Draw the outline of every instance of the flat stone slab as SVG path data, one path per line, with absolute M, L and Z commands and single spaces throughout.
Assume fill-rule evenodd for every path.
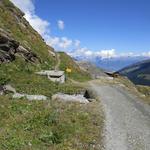
M 52 100 L 58 100 L 68 102 L 74 102 L 85 103 L 89 103 L 88 99 L 87 99 L 82 95 L 78 94 L 80 95 L 71 95 L 60 93 L 58 93 L 52 96 Z
M 47 97 L 43 95 L 32 95 L 24 94 L 16 93 L 11 97 L 19 99 L 24 98 L 28 99 L 29 100 L 47 100 Z

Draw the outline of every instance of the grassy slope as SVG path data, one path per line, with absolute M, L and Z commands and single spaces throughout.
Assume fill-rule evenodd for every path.
M 9 150 L 16 149 L 21 150 L 19 149 L 25 150 L 29 149 L 36 150 L 48 150 L 46 149 L 53 150 L 81 150 L 85 149 L 90 150 L 101 150 L 102 140 L 101 133 L 103 126 L 103 119 L 101 110 L 98 102 L 91 103 L 86 105 L 74 103 L 65 103 L 49 101 L 43 101 L 45 102 L 37 101 L 31 101 L 31 102 L 23 100 L 10 100 L 9 96 L 5 97 L 0 96 L 0 128 L 0 149 L 3 150 L 7 149 Z
M 90 79 L 91 78 L 89 74 L 87 72 L 81 71 L 81 70 L 78 65 L 74 62 L 72 58 L 63 52 L 59 52 L 61 61 L 60 65 L 60 69 L 65 71 L 67 67 L 71 69 L 72 71 L 72 72 L 67 74 L 67 78 L 68 77 L 74 80 L 82 81 L 86 81 Z
M 19 56 L 14 62 L 0 65 L 0 84 L 8 82 L 17 89 L 18 92 L 32 94 L 42 94 L 48 96 L 48 101 L 37 101 L 29 102 L 24 99 L 20 100 L 12 100 L 11 95 L 4 96 L 0 96 L 0 149 L 4 150 L 6 149 L 10 150 L 15 149 L 43 149 L 64 150 L 100 149 L 97 144 L 101 144 L 101 134 L 103 122 L 102 116 L 99 115 L 103 113 L 99 108 L 99 103 L 97 102 L 86 105 L 76 104 L 67 104 L 51 100 L 50 96 L 54 93 L 62 91 L 66 93 L 74 93 L 81 89 L 82 87 L 68 83 L 60 85 L 51 82 L 45 77 L 35 75 L 34 72 L 38 70 L 45 69 L 54 68 L 56 61 L 48 52 L 48 50 L 53 50 L 52 48 L 47 46 L 37 32 L 33 30 L 31 26 L 21 17 L 17 23 L 18 18 L 23 14 L 7 0 L 2 0 L 0 3 L 0 27 L 11 33 L 12 37 L 19 41 L 24 46 L 30 47 L 41 59 L 42 63 L 40 64 L 33 64 L 25 62 Z M 60 67 L 64 71 L 67 64 L 73 69 L 73 73 L 70 76 L 70 78 L 81 81 L 84 81 L 89 79 L 88 75 L 80 70 L 76 64 L 66 54 L 62 53 L 61 58 L 62 61 Z M 22 23 L 27 25 L 25 29 L 21 24 Z M 94 144 L 97 147 L 92 148 Z
M 146 60 L 141 62 L 140 62 L 129 66 L 119 71 L 120 73 L 121 74 L 126 76 L 134 83 L 138 85 L 145 85 L 149 86 L 150 84 L 150 60 Z
M 45 78 L 34 74 L 35 71 L 46 69 L 54 68 L 54 67 L 56 63 L 56 59 L 51 56 L 48 51 L 48 50 L 53 51 L 53 48 L 50 47 L 46 45 L 39 34 L 34 30 L 32 28 L 29 24 L 22 16 L 22 12 L 18 9 L 11 3 L 7 0 L 3 0 L 1 4 L 0 5 L 0 28 L 2 28 L 5 30 L 10 32 L 13 38 L 20 42 L 23 46 L 28 47 L 30 47 L 40 58 L 42 63 L 40 64 L 33 64 L 24 62 L 24 60 L 20 58 L 17 58 L 17 60 L 13 62 L 8 64 L 4 64 L 0 65 L 0 83 L 3 83 L 7 81 L 13 85 L 15 87 L 16 87 L 19 92 L 25 92 L 35 94 L 39 94 L 52 95 L 47 92 L 53 93 L 58 90 L 57 89 L 57 85 L 56 85 L 49 81 Z M 79 70 L 74 70 L 74 74 L 70 76 L 72 77 L 76 80 L 89 79 L 86 74 L 81 71 L 78 69 Z M 65 60 L 62 59 L 66 59 L 67 60 L 71 58 L 65 54 L 65 58 L 63 57 L 60 59 L 62 60 L 61 65 L 65 66 Z M 71 67 L 77 65 L 72 61 L 71 63 Z M 68 85 L 64 85 L 65 87 L 70 85 L 66 84 Z M 25 25 L 26 27 L 23 26 Z
M 138 90 L 138 91 L 145 95 L 146 97 L 145 96 L 145 100 L 149 105 L 150 103 L 150 86 L 146 86 L 138 85 L 136 86 Z
M 3 2 L 0 6 L 0 28 L 10 32 L 13 38 L 20 42 L 23 45 L 31 48 L 41 59 L 42 63 L 40 64 L 36 64 L 26 63 L 23 59 L 19 58 L 15 61 L 11 63 L 5 64 L 1 64 L 0 67 L 0 83 L 7 81 L 13 85 L 18 88 L 19 91 L 21 91 L 23 87 L 24 89 L 23 93 L 24 92 L 32 91 L 32 89 L 37 90 L 38 94 L 42 88 L 36 88 L 35 84 L 40 81 L 45 83 L 44 79 L 34 75 L 35 70 L 47 69 L 52 68 L 55 64 L 55 60 L 52 56 L 48 54 L 48 50 L 53 50 L 52 48 L 47 46 L 38 33 L 32 29 L 32 28 L 25 19 L 21 17 L 20 21 L 18 22 L 16 18 L 19 18 L 22 14 L 14 5 L 7 0 L 3 0 Z M 20 23 L 24 23 L 27 24 L 26 28 L 22 27 Z
M 29 24 L 22 16 L 23 15 L 21 11 L 17 9 L 14 5 L 7 0 L 3 0 L 2 3 L 2 5 L 0 5 L 0 27 L 6 30 L 7 31 L 11 32 L 13 38 L 18 41 L 24 46 L 26 47 L 30 47 L 32 50 L 34 52 L 41 58 L 42 62 L 43 62 L 41 67 L 43 67 L 47 68 L 47 67 L 51 68 L 55 63 L 55 59 L 50 55 L 49 56 L 48 50 L 53 50 L 53 48 L 47 46 L 40 36 Z M 48 63 L 48 67 L 47 65 Z

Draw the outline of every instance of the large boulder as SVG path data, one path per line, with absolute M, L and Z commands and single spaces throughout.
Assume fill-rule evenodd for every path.
M 74 102 L 85 103 L 83 104 L 89 103 L 88 99 L 85 98 L 84 95 L 79 95 L 81 94 L 77 95 L 71 95 L 60 93 L 58 93 L 52 96 L 52 100 L 56 100 L 66 102 Z

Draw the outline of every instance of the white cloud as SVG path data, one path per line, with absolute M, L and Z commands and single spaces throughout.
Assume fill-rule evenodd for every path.
M 35 13 L 35 8 L 32 0 L 10 0 L 25 13 L 25 17 L 27 20 L 36 31 L 43 36 L 43 38 L 49 34 L 50 32 L 50 23 L 47 21 L 42 19 L 38 16 Z
M 60 20 L 58 20 L 57 23 L 58 27 L 60 30 L 64 30 L 65 26 L 64 21 Z
M 76 46 L 74 47 L 79 47 L 81 42 L 79 40 L 75 40 L 74 45 Z
M 24 1 L 20 0 L 11 0 L 12 2 L 24 12 L 26 13 L 27 12 L 34 13 L 35 9 L 34 5 L 32 1 L 33 0 L 22 0 Z
M 59 37 L 55 37 L 51 38 L 53 37 L 48 37 L 47 40 L 47 44 L 55 47 L 55 46 L 59 44 L 60 40 L 60 38 Z
M 44 37 L 47 36 L 48 33 L 50 33 L 50 23 L 45 20 L 43 20 L 34 14 L 28 13 L 26 13 L 25 17 L 30 23 L 33 28 L 40 34 Z
M 53 46 L 57 48 L 60 48 L 65 49 L 71 46 L 72 46 L 73 43 L 74 42 L 66 37 L 60 37 L 62 38 L 56 37 L 49 37 L 47 40 L 47 42 L 48 44 Z
M 146 52 L 144 52 L 143 51 L 142 56 L 146 57 L 150 57 L 150 51 Z
M 69 53 L 70 55 L 75 57 L 78 56 L 84 56 L 89 58 L 98 57 L 106 58 L 117 57 L 128 57 L 128 56 L 132 57 L 139 56 L 150 57 L 150 51 L 141 53 L 142 54 L 137 54 L 130 52 L 131 53 L 126 53 L 116 54 L 116 53 L 115 49 L 105 50 L 96 51 L 90 50 L 84 47 L 85 48 L 80 48 L 80 41 L 78 40 L 73 40 L 66 37 L 56 37 L 51 35 L 50 32 L 50 24 L 48 21 L 44 20 L 35 14 L 35 7 L 33 1 L 34 0 L 10 0 L 25 13 L 25 17 L 29 22 L 34 29 L 45 39 L 46 43 L 55 48 L 61 49 L 59 48 L 61 48 L 65 50 L 71 47 L 75 49 L 78 49 L 71 52 Z M 57 23 L 59 29 L 62 30 L 66 27 L 65 26 L 64 21 L 60 20 L 58 20 Z
M 70 53 L 69 54 L 74 57 L 83 56 L 90 58 L 95 57 L 107 58 L 116 57 L 116 54 L 115 49 L 107 50 L 93 51 L 88 49 L 84 47 L 85 48 L 81 48 L 74 51 Z
M 72 45 L 73 41 L 72 43 L 72 40 L 71 40 L 66 37 L 62 37 L 61 40 L 60 44 L 59 42 L 59 47 L 64 48 L 64 49 Z
M 73 57 L 84 56 L 85 56 L 86 51 L 88 51 L 88 50 L 85 46 L 84 48 L 80 48 L 72 51 L 67 53 Z
M 112 50 L 103 50 L 95 52 L 95 55 L 103 58 L 109 58 L 117 56 L 116 55 L 115 49 L 110 49 Z
M 44 38 L 47 44 L 56 48 L 61 48 L 65 49 L 73 45 L 78 45 L 77 44 L 78 43 L 76 40 L 75 44 L 74 44 L 72 40 L 67 38 L 68 37 L 57 37 L 50 35 L 50 23 L 48 21 L 44 20 L 35 14 L 35 7 L 32 0 L 10 0 L 25 13 L 25 17 L 29 22 L 34 29 Z M 65 26 L 64 21 L 60 20 L 58 20 L 58 28 L 61 30 L 63 30 Z
M 136 54 L 132 52 L 124 53 L 117 53 L 115 49 L 106 50 L 102 50 L 96 51 L 90 50 L 85 47 L 81 48 L 80 48 L 70 52 L 67 53 L 73 57 L 78 57 L 91 60 L 97 57 L 99 57 L 103 59 L 109 58 L 122 57 L 139 57 L 141 56 L 146 57 L 150 57 L 150 51 Z

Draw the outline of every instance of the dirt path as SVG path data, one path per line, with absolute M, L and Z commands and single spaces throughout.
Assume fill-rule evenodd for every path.
M 100 99 L 104 107 L 104 111 L 106 119 L 105 118 L 104 144 L 104 149 L 109 150 L 150 150 L 150 106 L 141 102 L 135 95 L 131 94 L 126 90 L 118 85 L 99 85 L 95 83 L 90 83 L 93 90 L 97 95 Z
M 60 59 L 60 54 L 58 53 L 56 53 L 57 65 L 56 63 L 55 70 L 59 70 L 60 62 L 61 62 Z

